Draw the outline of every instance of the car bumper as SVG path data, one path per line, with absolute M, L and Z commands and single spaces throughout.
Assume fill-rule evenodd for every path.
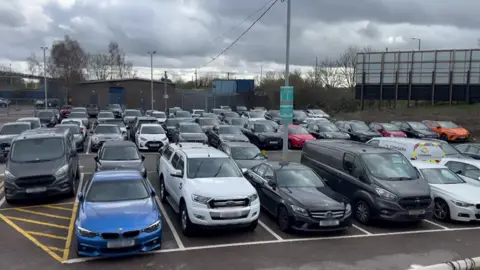
M 258 219 L 260 212 L 260 205 L 256 199 L 256 203 L 252 203 L 250 206 L 244 207 L 239 207 L 234 210 L 236 212 L 238 211 L 244 213 L 240 218 L 236 218 L 228 219 L 220 218 L 221 213 L 229 212 L 233 212 L 232 208 L 228 209 L 222 209 L 220 210 L 207 208 L 204 204 L 192 203 L 192 207 L 189 208 L 189 217 L 192 223 L 204 227 L 216 228 L 221 227 L 226 227 L 247 226 Z
M 292 224 L 292 229 L 300 231 L 311 232 L 327 232 L 340 231 L 345 230 L 352 226 L 352 216 L 351 212 L 346 216 L 345 216 L 340 219 L 336 219 L 339 221 L 339 225 L 329 226 L 320 226 L 320 219 L 315 219 L 309 216 L 298 215 L 296 214 L 292 216 L 293 226 Z
M 259 147 L 262 148 L 282 148 L 283 146 L 283 140 L 281 139 L 277 140 L 275 140 L 261 141 L 259 143 Z
M 407 210 L 402 208 L 398 203 L 394 201 L 390 201 L 383 199 L 377 198 L 372 210 L 373 210 L 373 218 L 389 221 L 398 222 L 408 222 L 422 220 L 431 216 L 433 211 L 433 203 L 429 207 Z M 421 210 L 421 214 L 417 213 Z
M 157 151 L 166 144 L 169 142 L 160 141 L 150 142 L 141 142 L 143 141 L 139 142 L 137 146 L 138 148 L 138 149 L 142 150 Z M 157 145 L 159 146 L 156 146 Z
M 64 178 L 57 180 L 53 183 L 49 185 L 45 186 L 34 186 L 37 187 L 46 187 L 45 191 L 33 193 L 28 193 L 27 188 L 19 187 L 7 181 L 4 182 L 5 196 L 8 199 L 22 200 L 36 198 L 52 197 L 55 196 L 69 193 L 71 190 L 71 185 L 69 177 L 64 177 Z
M 162 234 L 162 229 L 157 230 L 156 232 L 150 233 L 140 233 L 142 234 L 134 239 L 134 245 L 129 247 L 119 248 L 108 248 L 108 240 L 105 240 L 99 236 L 92 238 L 85 237 L 79 234 L 77 228 L 76 231 L 77 250 L 78 254 L 82 256 L 95 257 L 103 257 L 120 256 L 136 254 L 138 253 L 151 251 L 157 249 L 161 248 Z
M 475 206 L 469 207 L 461 207 L 454 204 L 453 203 L 449 203 L 450 212 L 450 216 L 452 220 L 467 222 L 474 221 L 479 221 L 480 219 L 480 209 L 476 209 Z
M 448 135 L 448 141 L 463 142 L 471 141 L 470 140 L 471 136 L 469 135 Z

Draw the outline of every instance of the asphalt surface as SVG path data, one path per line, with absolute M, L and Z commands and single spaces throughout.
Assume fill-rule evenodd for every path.
M 240 230 L 227 230 L 204 232 L 198 236 L 187 238 L 182 235 L 179 228 L 179 221 L 169 205 L 162 205 L 163 219 L 163 232 L 162 249 L 153 253 L 122 258 L 102 259 L 78 258 L 75 252 L 75 240 L 73 234 L 73 226 L 76 216 L 76 204 L 74 198 L 55 198 L 48 201 L 33 201 L 23 205 L 10 205 L 3 200 L 2 167 L 0 170 L 0 269 L 32 269 L 40 267 L 44 269 L 116 269 L 260 269 L 288 270 L 293 269 L 357 269 L 361 270 L 386 269 L 407 269 L 411 264 L 425 265 L 479 255 L 480 224 L 442 223 L 435 220 L 427 220 L 417 225 L 389 224 L 384 223 L 367 226 L 356 224 L 346 232 L 340 233 L 307 234 L 297 233 L 287 234 L 280 231 L 273 218 L 261 212 L 259 225 L 253 233 Z M 91 179 L 94 168 L 94 154 L 81 153 L 80 157 L 81 173 L 80 190 Z M 158 190 L 158 177 L 155 171 L 156 153 L 144 153 L 149 179 Z M 299 162 L 300 151 L 289 151 L 287 160 Z M 270 160 L 281 160 L 281 151 L 269 151 L 268 155 Z

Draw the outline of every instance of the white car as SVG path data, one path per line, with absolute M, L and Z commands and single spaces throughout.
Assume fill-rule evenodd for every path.
M 439 164 L 443 165 L 449 168 L 454 172 L 460 176 L 460 177 L 471 185 L 480 186 L 480 162 L 479 160 L 464 158 L 443 158 Z
M 88 119 L 88 115 L 87 112 L 80 112 L 78 111 L 74 112 L 73 109 L 68 118 L 69 119 L 80 119 L 82 122 L 85 127 L 90 128 L 90 124 Z
M 244 176 L 242 172 L 231 158 L 219 150 L 199 143 L 183 143 L 181 144 L 170 144 L 161 149 L 157 167 L 160 181 L 160 198 L 163 203 L 169 203 L 173 209 L 180 217 L 182 233 L 186 236 L 190 236 L 194 234 L 198 226 L 214 227 L 219 226 L 240 226 L 247 227 L 250 231 L 257 227 L 260 210 L 260 204 L 258 195 L 255 189 Z
M 412 165 L 415 166 L 430 185 L 432 198 L 434 201 L 434 217 L 442 221 L 451 220 L 463 221 L 467 222 L 472 221 L 478 221 L 480 218 L 480 187 L 471 185 L 464 180 L 448 168 L 444 166 L 432 163 L 421 161 L 411 161 Z
M 83 135 L 85 139 L 87 135 L 87 129 L 85 125 L 84 125 L 82 120 L 80 119 L 72 119 L 66 118 L 61 121 L 61 124 L 76 124 L 80 127 L 80 131 L 84 134 Z
M 192 112 L 192 117 L 196 118 L 201 116 L 203 112 L 204 114 L 205 110 L 201 109 L 193 109 Z
M 322 110 L 320 109 L 308 109 L 307 108 L 306 113 L 308 117 L 317 118 L 329 118 L 330 116 Z
M 135 135 L 135 142 L 139 150 L 158 150 L 163 146 L 169 143 L 169 141 L 164 130 L 160 124 L 142 124 L 139 129 Z
M 167 119 L 167 116 L 165 112 L 159 111 L 153 111 L 151 114 L 151 116 L 156 118 L 159 124 L 163 124 Z

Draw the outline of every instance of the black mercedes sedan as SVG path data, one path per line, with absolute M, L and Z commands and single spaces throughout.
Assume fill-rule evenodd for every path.
M 260 200 L 261 206 L 273 216 L 275 217 L 280 228 L 283 231 L 297 230 L 302 231 L 334 231 L 347 230 L 352 224 L 352 210 L 348 199 L 330 189 L 318 175 L 313 170 L 299 163 L 277 162 L 266 162 L 247 170 L 243 169 L 245 176 L 256 189 Z
M 318 139 L 350 139 L 350 135 L 346 132 L 342 132 L 336 125 L 328 121 L 322 120 L 320 121 L 312 121 L 307 124 L 306 128 L 309 133 L 313 136 Z
M 266 161 L 268 157 L 267 156 L 265 151 L 261 151 L 258 147 L 248 142 L 224 142 L 217 148 L 224 152 L 229 156 L 237 163 L 238 167 L 243 168 L 249 169 L 262 163 Z
M 255 144 L 258 148 L 274 148 L 278 149 L 282 148 L 283 142 L 282 133 L 277 131 L 276 127 L 271 124 L 257 121 L 250 121 L 246 127 L 241 130 L 247 136 L 251 143 Z
M 352 140 L 358 141 L 361 142 L 366 142 L 375 137 L 382 137 L 382 135 L 378 132 L 371 130 L 370 128 L 365 122 L 357 120 L 351 120 L 349 121 L 337 121 L 335 124 L 341 131 L 349 134 Z
M 207 135 L 209 144 L 214 147 L 218 148 L 219 145 L 224 142 L 249 142 L 249 139 L 244 135 L 239 127 L 226 125 L 222 125 L 216 126 L 214 128 L 207 131 L 206 134 Z

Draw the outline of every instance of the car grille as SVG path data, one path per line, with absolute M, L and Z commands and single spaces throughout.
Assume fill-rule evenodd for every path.
M 158 149 L 162 147 L 163 145 L 164 144 L 160 141 L 149 141 L 144 145 L 150 149 Z M 157 144 L 160 146 L 152 146 L 152 144 Z
M 126 238 L 130 238 L 137 237 L 140 233 L 140 231 L 138 230 L 135 230 L 131 231 L 127 231 L 122 234 L 123 237 Z
M 343 217 L 344 213 L 344 210 L 325 210 L 323 211 L 310 211 L 310 215 L 312 218 L 319 219 L 337 219 Z
M 25 188 L 35 186 L 46 186 L 51 184 L 55 181 L 55 177 L 52 175 L 37 175 L 39 176 L 22 177 L 18 178 L 15 182 L 16 185 L 20 187 Z
M 249 205 L 250 204 L 250 200 L 247 198 L 243 199 L 239 199 L 223 200 L 210 200 L 208 203 L 211 209 L 212 208 L 222 208 L 229 207 L 227 208 L 238 207 L 245 207 Z
M 401 199 L 400 199 L 399 203 L 401 207 L 408 210 L 415 209 L 423 209 L 429 207 L 432 201 L 430 197 L 409 197 Z
M 112 239 L 116 239 L 120 237 L 120 234 L 118 233 L 102 233 L 101 236 L 103 239 L 109 240 Z
M 107 240 L 116 239 L 120 238 L 121 235 L 123 238 L 132 238 L 136 237 L 140 234 L 140 230 L 134 230 L 132 231 L 128 231 L 121 233 L 123 234 L 113 232 L 109 232 L 103 233 L 101 235 L 102 238 Z

